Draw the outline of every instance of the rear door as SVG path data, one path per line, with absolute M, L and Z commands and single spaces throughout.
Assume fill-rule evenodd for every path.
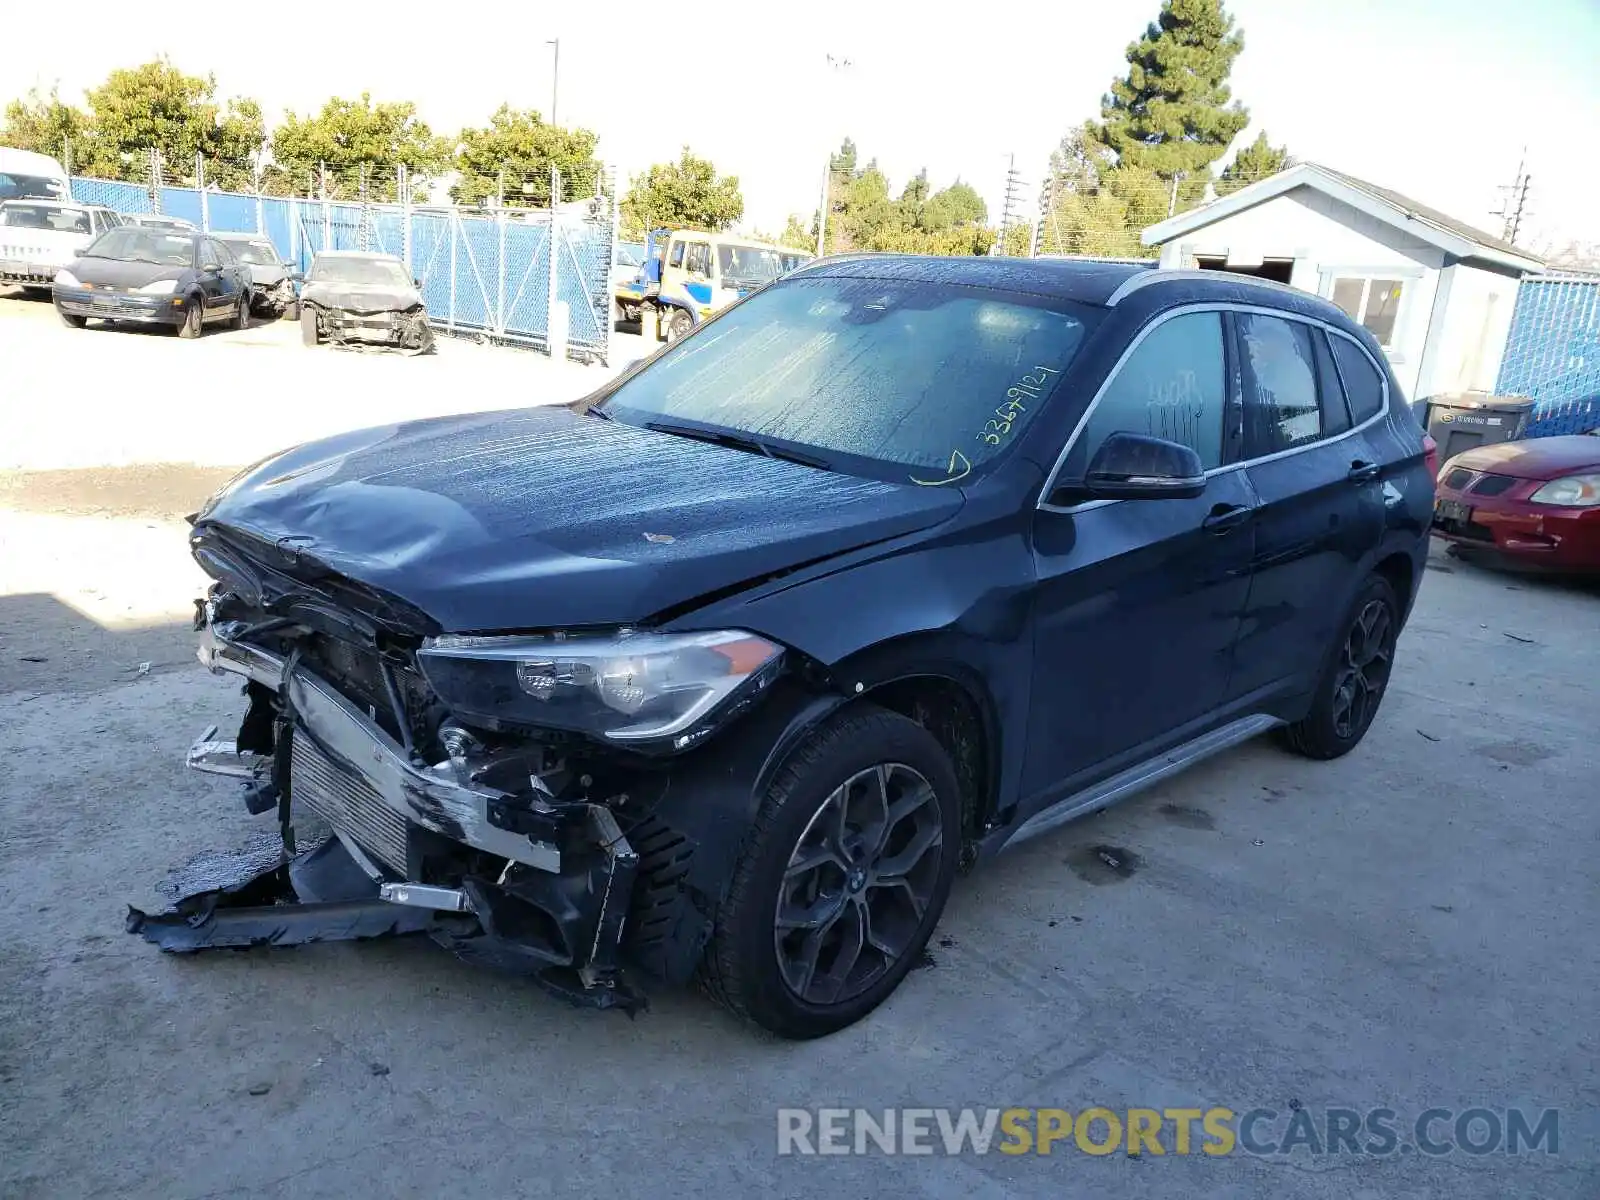
M 1152 435 L 1190 445 L 1211 474 L 1201 497 L 1073 502 L 1072 492 L 1055 491 L 1035 515 L 1035 659 L 1023 783 L 1025 807 L 1033 809 L 1197 731 L 1224 705 L 1234 642 L 1247 596 L 1254 535 L 1249 487 L 1240 472 L 1221 469 L 1231 457 L 1227 428 L 1232 388 L 1222 312 L 1207 310 L 1162 315 L 1142 331 L 1100 390 L 1065 453 L 1057 481 L 1079 480 L 1102 441 L 1114 430 Z
M 1382 471 L 1362 425 L 1352 418 L 1323 326 L 1280 312 L 1257 310 L 1234 313 L 1238 361 L 1241 365 L 1245 475 L 1258 505 L 1251 587 L 1236 651 L 1230 693 L 1235 699 L 1260 693 L 1264 701 L 1310 688 L 1358 581 L 1357 575 L 1383 536 Z

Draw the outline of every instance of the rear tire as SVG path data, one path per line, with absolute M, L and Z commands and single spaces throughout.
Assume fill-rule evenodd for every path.
M 1376 715 L 1391 674 L 1401 615 L 1397 597 L 1387 580 L 1376 574 L 1365 581 L 1344 621 L 1318 683 L 1309 714 L 1282 731 L 1282 739 L 1289 749 L 1306 757 L 1323 761 L 1340 757 L 1359 744 Z
M 188 340 L 199 338 L 203 329 L 204 317 L 204 303 L 201 297 L 192 297 L 188 302 L 183 321 L 178 328 L 178 337 Z
M 303 344 L 309 347 L 315 347 L 321 339 L 318 328 L 317 315 L 314 309 L 302 308 L 299 319 Z
M 248 329 L 252 306 L 255 302 L 254 296 L 247 290 L 239 301 L 234 323 L 234 329 L 240 331 Z
M 701 965 L 700 981 L 711 997 L 736 1015 L 785 1038 L 809 1039 L 835 1032 L 866 1016 L 890 995 L 920 958 L 950 893 L 960 851 L 959 788 L 949 757 L 928 730 L 902 716 L 865 704 L 849 709 L 815 733 L 788 758 L 761 801 Z
M 82 329 L 86 326 L 87 318 L 81 315 L 69 314 L 57 308 L 57 313 L 62 323 L 69 328 Z

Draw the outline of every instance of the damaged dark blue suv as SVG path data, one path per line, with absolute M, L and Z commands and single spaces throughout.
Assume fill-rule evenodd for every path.
M 159 914 L 133 913 L 130 927 L 171 950 L 423 932 L 471 960 L 515 968 L 571 999 L 600 1006 L 639 1004 L 641 979 L 700 980 L 729 1009 L 785 1037 L 815 1037 L 859 1020 L 897 987 L 933 932 L 957 870 L 1267 730 L 1312 759 L 1345 754 L 1374 720 L 1422 573 L 1433 498 L 1431 453 L 1372 337 L 1323 299 L 1245 277 L 1089 263 L 875 256 L 822 260 L 767 287 L 576 405 L 430 420 L 352 433 L 278 454 L 239 476 L 194 517 L 192 551 L 215 583 L 197 615 L 204 664 L 245 677 L 249 705 L 236 739 L 197 742 L 191 764 L 242 778 L 251 811 L 276 815 L 284 842 Z

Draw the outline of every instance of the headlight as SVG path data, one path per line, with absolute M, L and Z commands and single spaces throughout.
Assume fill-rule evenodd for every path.
M 504 725 L 560 728 L 645 748 L 652 741 L 680 751 L 704 737 L 774 680 L 781 664 L 783 648 L 750 633 L 738 630 L 671 634 L 623 630 L 616 633 L 498 637 L 444 636 L 424 642 L 418 662 L 443 704 L 464 721 L 498 729 Z
M 64 268 L 57 271 L 53 279 L 54 284 L 66 287 L 77 288 L 82 286 L 76 276 L 69 270 Z
M 135 289 L 138 293 L 150 295 L 170 295 L 174 293 L 178 282 L 173 279 L 166 279 L 152 282 Z
M 1541 486 L 1529 499 L 1534 502 L 1566 507 L 1589 507 L 1600 505 L 1600 473 L 1574 475 L 1554 480 Z

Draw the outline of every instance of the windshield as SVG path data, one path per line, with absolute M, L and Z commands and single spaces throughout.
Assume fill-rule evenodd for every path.
M 189 266 L 193 264 L 193 243 L 190 237 L 150 228 L 124 226 L 106 232 L 84 253 L 89 256 L 146 262 L 158 265 Z
M 9 202 L 0 208 L 0 225 L 15 228 L 56 231 L 87 234 L 91 232 L 90 214 L 86 210 L 61 208 L 52 206 Z
M 56 178 L 5 172 L 0 172 L 0 200 L 22 197 L 35 197 L 69 199 L 64 181 Z
M 318 256 L 313 263 L 308 282 L 323 282 L 410 287 L 411 281 L 400 262 L 390 260 L 352 257 L 330 257 Z
M 785 273 L 794 270 L 805 263 L 810 261 L 814 256 L 808 253 L 798 252 L 789 252 L 781 255 L 782 269 Z
M 226 239 L 223 243 L 241 263 L 255 265 L 280 266 L 281 262 L 273 245 L 269 242 L 259 241 L 244 242 Z
M 645 257 L 645 249 L 643 245 L 634 243 L 618 243 L 616 249 L 616 261 L 619 266 L 639 267 L 643 265 Z
M 927 485 L 951 484 L 978 474 L 1013 442 L 1041 408 L 1075 355 L 1098 311 L 1085 306 L 968 286 L 897 280 L 799 277 L 787 280 L 726 311 L 706 330 L 670 348 L 603 401 L 607 414 L 635 424 L 687 422 L 830 452 L 856 460 L 839 468 Z
M 719 274 L 723 280 L 734 280 L 765 283 L 777 278 L 783 271 L 781 258 L 776 251 L 765 248 L 731 245 L 720 245 L 718 249 Z

